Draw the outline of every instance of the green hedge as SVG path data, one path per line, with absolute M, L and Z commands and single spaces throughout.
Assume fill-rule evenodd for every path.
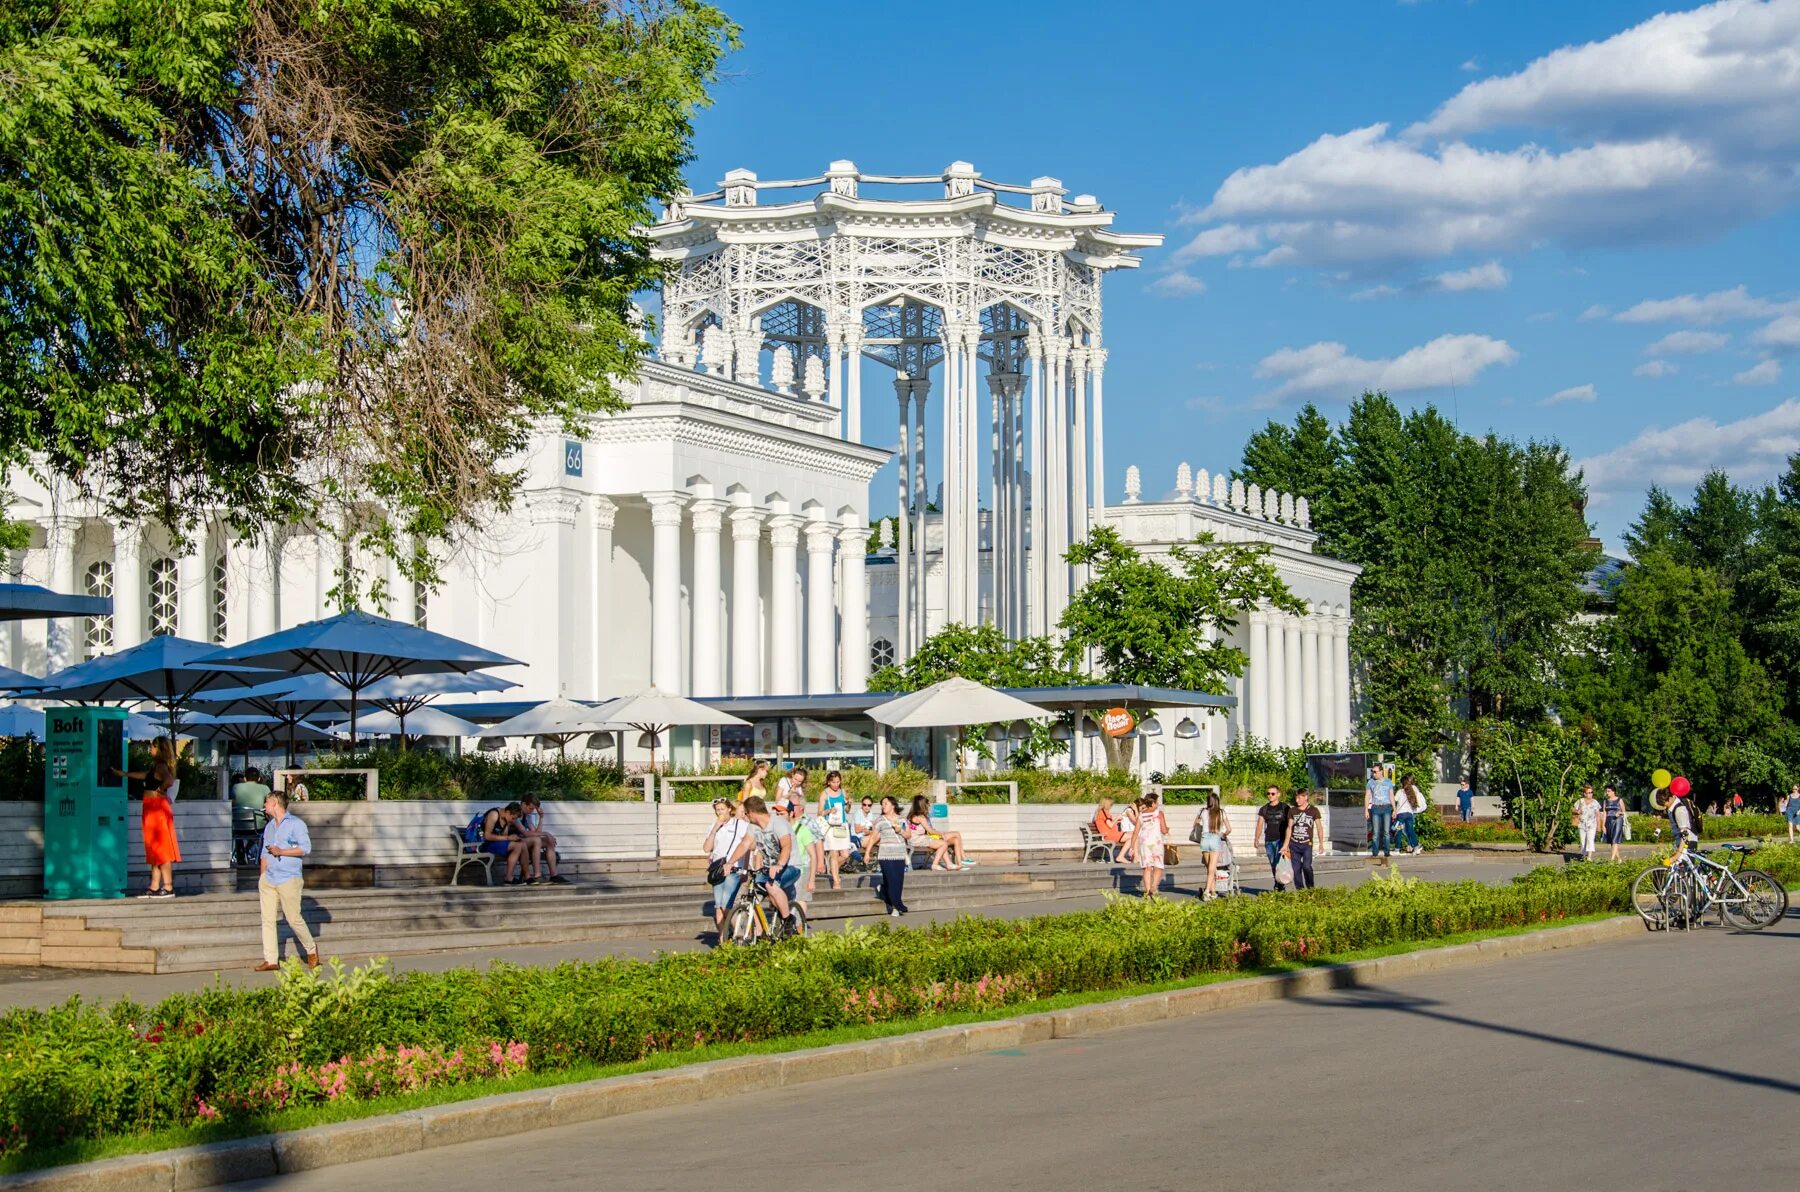
M 1705 840 L 1759 839 L 1769 837 L 1787 838 L 1786 820 L 1777 814 L 1742 814 L 1733 816 L 1713 815 L 1702 815 L 1700 836 Z M 1670 835 L 1670 825 L 1667 816 L 1635 814 L 1631 817 L 1633 843 L 1651 843 L 1656 839 L 1655 832 L 1661 828 L 1661 839 L 1666 841 Z
M 549 800 L 642 800 L 641 786 L 627 785 L 618 766 L 584 760 L 551 759 L 543 762 L 516 754 L 475 752 L 452 757 L 432 750 L 414 749 L 319 755 L 308 762 L 307 769 L 378 768 L 380 797 L 385 800 L 478 800 L 509 801 L 530 793 Z M 362 779 L 356 775 L 319 775 L 306 778 L 311 799 L 362 799 Z
M 578 1064 L 626 1062 L 717 1042 L 775 1039 L 824 1028 L 907 1019 L 928 1013 L 1018 1005 L 1056 994 L 1109 990 L 1263 966 L 1376 946 L 1623 909 L 1639 863 L 1538 869 L 1506 887 L 1381 879 L 1353 889 L 1325 889 L 1203 904 L 1116 901 L 1104 909 L 1014 922 L 974 917 L 918 930 L 867 927 L 761 948 L 664 955 L 650 962 L 616 958 L 535 969 L 496 963 L 487 969 L 395 974 L 374 966 L 319 981 L 292 964 L 275 987 L 243 990 L 220 986 L 168 998 L 153 1008 L 122 1001 L 104 1009 L 74 1000 L 50 1010 L 16 1009 L 0 1016 L 0 1155 L 18 1157 L 65 1142 L 216 1122 L 251 1130 L 275 1107 L 374 1097 L 433 1084 L 466 1083 L 521 1070 L 554 1071 Z M 1758 862 L 1792 879 L 1800 876 L 1800 848 L 1767 849 Z

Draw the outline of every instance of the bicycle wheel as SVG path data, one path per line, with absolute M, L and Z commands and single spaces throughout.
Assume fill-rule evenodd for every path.
M 1662 902 L 1666 925 L 1668 930 L 1690 930 L 1696 925 L 1697 895 L 1697 885 L 1691 873 L 1681 868 L 1672 868 L 1669 877 L 1662 887 Z
M 1736 881 L 1742 890 L 1731 889 L 1722 908 L 1725 918 L 1735 927 L 1741 930 L 1759 930 L 1781 920 L 1786 913 L 1788 898 L 1786 888 L 1772 875 L 1760 870 L 1743 870 L 1736 874 Z
M 755 941 L 758 930 L 753 906 L 747 902 L 734 908 L 728 919 L 728 937 L 734 944 L 747 945 Z
M 1665 930 L 1669 925 L 1667 910 L 1664 901 L 1664 892 L 1671 871 L 1663 865 L 1644 870 L 1634 882 L 1631 893 L 1633 907 L 1643 920 L 1648 930 L 1654 931 Z
M 808 932 L 808 921 L 806 913 L 801 907 L 795 904 L 792 908 L 792 917 L 790 925 L 790 934 L 797 936 L 805 936 Z

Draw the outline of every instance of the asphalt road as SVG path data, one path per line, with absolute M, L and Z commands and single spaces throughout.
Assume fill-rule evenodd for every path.
M 1737 935 L 1714 928 L 1684 936 L 1653 936 L 1488 964 L 1372 987 L 811 1085 L 766 1095 L 648 1113 L 280 1178 L 282 1192 L 310 1189 L 680 1189 L 790 1192 L 797 1188 L 929 1186 L 956 1189 L 1353 1189 L 1651 1189 L 1792 1187 L 1800 1162 L 1800 1032 L 1793 1030 L 1792 978 L 1800 958 L 1800 918 L 1761 934 Z

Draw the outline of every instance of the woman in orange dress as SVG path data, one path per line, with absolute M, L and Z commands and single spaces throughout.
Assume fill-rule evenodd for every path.
M 172 873 L 173 864 L 181 860 L 175 826 L 172 803 L 166 793 L 174 777 L 173 768 L 159 761 L 152 766 L 148 784 L 142 799 L 142 832 L 146 857 L 150 870 L 148 890 L 139 898 L 165 898 L 174 896 Z

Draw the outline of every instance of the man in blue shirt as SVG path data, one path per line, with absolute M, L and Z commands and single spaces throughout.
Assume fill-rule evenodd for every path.
M 1473 793 L 1469 780 L 1465 778 L 1460 782 L 1457 794 L 1461 822 L 1472 822 L 1472 805 Z
M 311 852 L 310 837 L 305 824 L 296 816 L 288 814 L 286 795 L 272 791 L 264 800 L 263 809 L 269 820 L 264 828 L 258 889 L 260 898 L 263 961 L 255 971 L 273 971 L 279 968 L 277 915 L 284 916 L 306 955 L 307 967 L 316 970 L 320 963 L 316 945 L 302 915 L 302 859 Z
M 1383 766 L 1375 765 L 1365 786 L 1365 819 L 1372 833 L 1370 855 L 1379 856 L 1383 862 L 1390 860 L 1394 784 L 1385 776 Z

